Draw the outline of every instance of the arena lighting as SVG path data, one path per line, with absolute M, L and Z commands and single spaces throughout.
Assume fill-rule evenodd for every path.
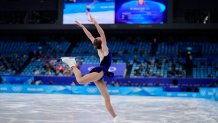
M 187 50 L 190 51 L 192 50 L 192 47 L 187 47 Z
M 209 15 L 207 15 L 204 20 L 203 23 L 203 24 L 207 24 L 209 17 Z

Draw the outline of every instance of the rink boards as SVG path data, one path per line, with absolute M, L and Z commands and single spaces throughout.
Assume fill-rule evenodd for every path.
M 109 93 L 112 95 L 127 95 L 132 96 L 130 95 L 143 96 L 158 96 L 177 97 L 182 97 L 201 98 L 212 99 L 218 101 L 218 88 L 201 88 L 200 87 L 199 92 L 165 92 L 162 87 L 108 87 Z M 88 95 L 100 95 L 100 93 L 96 86 L 58 86 L 48 85 L 50 86 L 42 85 L 37 85 L 39 86 L 33 85 L 0 85 L 0 93 L 32 93 L 59 94 L 69 94 Z

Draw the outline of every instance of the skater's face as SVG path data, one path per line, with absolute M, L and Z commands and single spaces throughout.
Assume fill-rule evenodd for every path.
M 93 44 L 95 49 L 101 49 L 101 39 L 102 38 L 99 37 L 95 38 L 95 39 Z
M 143 5 L 145 0 L 138 0 L 138 4 L 141 5 Z

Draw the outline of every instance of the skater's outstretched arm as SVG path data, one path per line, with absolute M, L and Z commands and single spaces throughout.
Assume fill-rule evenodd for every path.
M 90 13 L 90 21 L 93 22 L 96 27 L 98 32 L 100 35 L 102 43 L 102 49 L 104 52 L 108 52 L 108 47 L 107 46 L 106 39 L 104 31 L 100 26 L 96 20 L 95 21 L 95 17 L 94 19 Z
M 93 44 L 95 39 L 85 26 L 80 23 L 79 21 L 75 21 L 78 26 L 82 28 L 86 35 L 90 40 L 92 43 Z

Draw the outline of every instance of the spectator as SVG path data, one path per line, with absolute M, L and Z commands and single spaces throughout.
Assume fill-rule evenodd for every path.
M 39 75 L 39 71 L 35 69 L 33 71 L 34 75 Z

